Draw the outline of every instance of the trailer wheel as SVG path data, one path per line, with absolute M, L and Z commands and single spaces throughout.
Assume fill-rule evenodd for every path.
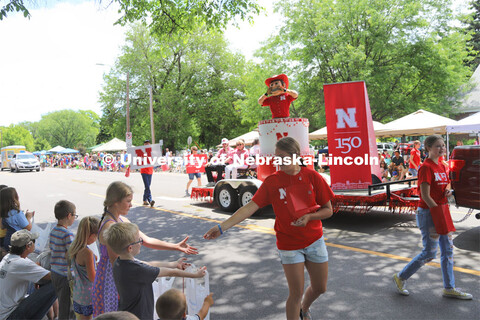
M 241 207 L 242 207 L 247 204 L 251 201 L 254 195 L 258 189 L 254 186 L 244 186 L 246 187 L 241 188 L 239 194 L 239 203 Z
M 221 186 L 220 186 L 218 190 L 216 198 L 218 204 L 222 209 L 223 210 L 229 212 L 233 212 L 237 210 L 239 206 L 238 203 L 238 196 L 237 191 L 233 189 L 230 185 L 226 184 L 225 184 Z

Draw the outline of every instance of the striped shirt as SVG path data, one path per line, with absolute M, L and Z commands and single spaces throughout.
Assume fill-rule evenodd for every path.
M 67 262 L 66 258 L 68 249 L 73 240 L 73 234 L 67 228 L 58 225 L 54 227 L 50 233 L 49 246 L 52 253 L 51 262 L 51 271 L 55 272 L 60 275 L 67 276 Z

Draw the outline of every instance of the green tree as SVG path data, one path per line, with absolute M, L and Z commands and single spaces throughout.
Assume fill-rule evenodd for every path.
M 36 151 L 47 150 L 47 151 L 52 148 L 52 147 L 46 139 L 42 138 L 36 138 L 38 139 L 34 139 L 34 150 Z
M 8 127 L 1 128 L 3 137 L 3 146 L 16 145 L 24 145 L 28 151 L 34 151 L 34 140 L 31 134 L 26 128 L 21 125 L 13 125 L 13 124 Z
M 242 83 L 239 74 L 243 74 L 245 61 L 242 57 L 228 51 L 226 42 L 218 32 L 207 32 L 203 27 L 189 35 L 175 35 L 169 36 L 152 34 L 143 26 L 135 25 L 127 36 L 127 43 L 123 50 L 124 54 L 118 59 L 118 64 L 105 78 L 105 85 L 100 97 L 103 107 L 103 114 L 100 122 L 102 135 L 109 138 L 115 136 L 121 138 L 125 136 L 126 127 L 125 114 L 125 74 L 130 74 L 130 121 L 135 145 L 141 144 L 143 140 L 150 137 L 149 96 L 149 88 L 152 87 L 155 130 L 156 140 L 163 139 L 165 146 L 173 149 L 185 147 L 188 136 L 192 136 L 196 142 L 202 145 L 211 146 L 218 144 L 218 140 L 225 136 L 229 137 L 246 132 L 249 127 L 239 124 L 239 113 L 235 109 L 234 104 L 241 96 Z
M 0 8 L 0 20 L 2 20 L 7 17 L 7 14 L 11 12 L 22 12 L 24 16 L 30 18 L 30 14 L 28 10 L 24 4 L 24 0 L 12 0 L 7 2 L 7 4 Z
M 468 41 L 468 44 L 471 48 L 470 54 L 471 60 L 467 60 L 467 64 L 472 70 L 476 70 L 476 69 L 480 63 L 480 0 L 472 0 L 470 3 L 470 9 L 472 9 L 472 13 L 470 17 L 463 22 L 467 23 L 466 33 L 471 35 L 471 37 Z
M 455 19 L 451 14 L 448 0 L 327 0 L 323 1 L 305 0 L 277 2 L 277 8 L 285 18 L 285 24 L 281 29 L 258 54 L 264 59 L 264 65 L 271 70 L 282 69 L 288 73 L 300 93 L 292 116 L 304 116 L 311 120 L 313 129 L 325 125 L 324 115 L 323 84 L 362 80 L 366 81 L 373 119 L 386 122 L 421 108 L 432 110 L 437 113 L 448 114 L 457 100 L 458 88 L 467 81 L 472 72 L 462 64 L 468 53 L 466 49 L 466 36 L 450 27 L 450 22 Z
M 91 117 L 95 114 L 92 112 L 65 110 L 52 112 L 44 115 L 38 124 L 38 139 L 44 139 L 52 146 L 60 145 L 64 147 L 72 148 L 76 148 L 81 145 L 86 145 L 90 146 L 95 144 L 95 139 L 99 131 L 99 125 Z
M 197 0 L 193 1 L 187 0 L 136 0 L 132 1 L 126 0 L 116 0 L 120 5 L 123 15 L 117 23 L 125 24 L 129 22 L 141 21 L 145 23 L 148 22 L 150 29 L 159 34 L 173 34 L 179 32 L 193 32 L 199 25 L 204 25 L 209 29 L 222 29 L 237 17 L 243 20 L 251 20 L 253 14 L 258 14 L 260 9 L 255 0 Z
M 148 22 L 152 30 L 160 34 L 172 34 L 178 32 L 189 32 L 194 30 L 200 25 L 204 25 L 209 29 L 224 29 L 228 23 L 234 21 L 237 17 L 243 20 L 247 20 L 252 21 L 252 17 L 260 12 L 261 8 L 256 2 L 256 0 L 197 0 L 193 1 L 187 0 L 136 0 L 132 1 L 126 0 L 113 0 L 120 5 L 119 13 L 123 14 L 116 23 L 124 25 L 128 23 L 139 21 Z M 22 12 L 24 16 L 30 18 L 30 14 L 23 0 L 8 0 L 7 4 L 0 8 L 0 21 L 7 17 L 7 14 L 11 12 Z M 31 1 L 34 5 L 37 1 Z

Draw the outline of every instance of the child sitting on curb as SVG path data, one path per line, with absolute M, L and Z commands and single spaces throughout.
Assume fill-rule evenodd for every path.
M 170 289 L 161 295 L 158 299 L 156 303 L 156 311 L 160 318 L 160 320 L 168 319 L 175 320 L 203 320 L 208 315 L 209 309 L 214 303 L 212 296 L 213 294 L 211 293 L 206 297 L 202 306 L 198 313 L 194 316 L 186 316 L 187 307 L 186 298 L 184 294 L 180 291 L 176 289 Z

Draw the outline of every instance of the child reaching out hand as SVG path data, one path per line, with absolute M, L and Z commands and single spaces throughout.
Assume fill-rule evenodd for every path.
M 113 267 L 113 275 L 116 287 L 120 298 L 118 307 L 119 311 L 128 311 L 135 315 L 141 319 L 153 319 L 154 303 L 152 283 L 158 277 L 178 277 L 201 278 L 205 275 L 206 267 L 203 267 L 194 273 L 183 270 L 188 265 L 185 261 L 186 259 L 182 258 L 174 262 L 161 262 L 159 261 L 147 262 L 140 261 L 134 258 L 140 251 L 143 240 L 140 236 L 138 226 L 131 223 L 117 223 L 109 226 L 104 235 L 108 245 L 119 256 L 115 261 Z

